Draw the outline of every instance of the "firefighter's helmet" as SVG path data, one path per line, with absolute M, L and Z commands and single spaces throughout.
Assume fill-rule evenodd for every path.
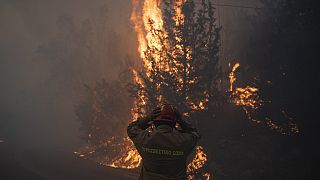
M 154 122 L 161 122 L 165 123 L 165 122 L 175 125 L 177 121 L 177 115 L 178 115 L 175 108 L 172 104 L 164 104 L 160 106 L 160 113 L 154 118 Z

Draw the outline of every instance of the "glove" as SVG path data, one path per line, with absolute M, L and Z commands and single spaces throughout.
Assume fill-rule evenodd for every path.
M 181 113 L 180 113 L 176 108 L 175 111 L 177 115 L 177 122 L 183 130 L 190 131 L 196 131 L 196 128 L 192 127 L 192 125 L 186 121 L 183 120 L 182 117 Z
M 176 120 L 179 124 L 180 121 L 182 121 L 182 116 L 180 112 L 175 108 L 174 109 L 174 110 L 176 114 Z
M 180 125 L 183 130 L 188 130 L 186 131 L 195 130 L 194 126 L 193 128 L 191 124 L 181 119 L 178 121 L 177 121 Z
M 177 118 L 177 120 L 176 118 L 177 122 L 180 126 L 183 131 L 187 131 L 191 133 L 199 139 L 201 138 L 201 137 L 196 128 L 191 125 L 191 124 L 186 121 L 183 120 L 182 117 L 181 113 L 176 109 L 175 110 Z
M 196 128 L 194 127 L 189 123 L 181 119 L 178 121 L 178 122 L 182 130 L 190 133 L 197 137 L 199 140 L 201 137 Z
M 161 112 L 161 108 L 157 108 L 155 109 L 148 115 L 144 117 L 138 119 L 138 125 L 143 129 L 147 129 L 150 125 L 151 123 L 149 122 L 152 122 L 156 116 L 157 117 Z

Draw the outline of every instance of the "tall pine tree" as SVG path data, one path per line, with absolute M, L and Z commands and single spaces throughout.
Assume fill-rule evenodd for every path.
M 157 45 L 149 45 L 145 53 L 145 58 L 150 62 L 150 68 L 144 69 L 137 73 L 141 81 L 130 85 L 132 94 L 140 101 L 137 111 L 139 113 L 149 111 L 158 104 L 164 101 L 169 102 L 177 106 L 180 111 L 188 117 L 196 112 L 203 111 L 213 113 L 215 109 L 221 105 L 221 101 L 222 95 L 218 87 L 218 84 L 221 77 L 221 72 L 219 66 L 219 58 L 218 54 L 220 45 L 220 28 L 216 24 L 216 20 L 213 13 L 215 9 L 209 0 L 202 0 L 200 4 L 196 6 L 194 0 L 182 1 L 166 0 L 162 7 L 164 24 L 162 29 L 157 29 L 153 21 L 149 19 L 150 32 Z M 142 102 L 141 95 L 147 100 L 147 103 Z

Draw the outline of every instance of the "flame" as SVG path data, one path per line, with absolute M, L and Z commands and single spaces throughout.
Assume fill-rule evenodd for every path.
M 188 175 L 187 179 L 190 180 L 195 178 L 194 174 L 196 170 L 202 168 L 207 160 L 207 156 L 204 151 L 204 148 L 201 146 L 197 146 L 196 149 L 195 157 L 192 160 L 188 165 L 187 167 L 187 171 Z M 208 172 L 203 175 L 203 176 L 207 178 L 205 179 L 209 179 L 210 178 L 210 174 Z
M 182 7 L 186 1 L 187 0 L 176 0 L 174 4 L 174 8 L 175 12 L 174 20 L 177 26 L 178 25 L 182 25 L 184 22 L 184 16 L 182 11 Z
M 236 63 L 233 67 L 231 72 L 229 73 L 230 85 L 229 91 L 232 92 L 233 90 L 233 85 L 236 80 L 235 71 L 238 70 L 236 69 L 240 67 L 240 64 L 238 63 Z M 229 62 L 229 68 L 231 64 Z
M 210 179 L 210 173 L 206 172 L 204 175 L 203 173 L 203 177 L 207 178 L 205 179 L 208 180 Z
M 236 88 L 232 93 L 233 98 L 232 99 L 233 103 L 238 106 L 250 107 L 252 109 L 256 109 L 260 107 L 264 101 L 260 100 L 258 93 L 258 89 L 254 87 L 247 86 L 243 88 Z
M 120 168 L 131 169 L 138 167 L 140 164 L 142 159 L 141 157 L 135 148 L 132 142 L 131 142 L 128 138 L 126 142 L 128 143 L 126 147 L 126 151 L 118 157 L 114 158 L 110 164 L 104 164 L 104 165 L 116 168 Z
M 230 96 L 230 101 L 234 104 L 238 106 L 243 107 L 242 108 L 247 116 L 247 118 L 253 122 L 258 123 L 258 124 L 263 123 L 269 127 L 270 128 L 284 135 L 297 134 L 299 133 L 299 129 L 296 123 L 294 123 L 293 119 L 287 115 L 285 111 L 281 109 L 281 111 L 283 115 L 288 121 L 289 130 L 286 130 L 278 124 L 268 117 L 267 117 L 263 120 L 256 119 L 253 114 L 255 110 L 256 110 L 262 107 L 266 101 L 262 100 L 259 95 L 259 89 L 255 87 L 248 86 L 244 87 L 243 88 L 239 87 L 234 88 L 234 84 L 237 79 L 235 75 L 235 71 L 240 67 L 240 63 L 236 63 L 232 68 L 231 72 L 229 74 L 229 82 L 230 84 L 229 88 Z M 271 81 L 267 81 L 267 83 L 271 84 Z M 231 64 L 229 62 L 229 68 Z
M 135 148 L 132 142 L 128 137 L 124 138 L 111 137 L 111 138 L 100 144 L 96 146 L 90 146 L 90 145 L 83 147 L 77 151 L 74 152 L 75 155 L 82 158 L 90 158 L 104 166 L 107 166 L 115 168 L 121 168 L 130 169 L 137 168 L 140 164 L 142 159 Z M 111 155 L 106 156 L 103 158 L 100 156 L 95 156 L 96 152 L 97 153 L 99 154 L 101 150 L 105 151 L 108 150 Z
M 152 69 L 152 63 L 149 58 L 146 58 L 145 53 L 148 47 L 153 47 L 159 50 L 163 48 L 160 42 L 160 39 L 153 35 L 154 32 L 159 30 L 163 31 L 163 25 L 162 12 L 160 7 L 161 3 L 161 0 L 145 0 L 142 5 L 140 0 L 132 0 L 133 10 L 131 16 L 131 22 L 133 22 L 134 27 L 137 34 L 138 44 L 138 51 L 143 61 L 144 68 L 147 70 L 147 75 Z M 160 56 L 153 54 L 157 64 L 160 60 Z M 142 15 L 140 12 L 141 5 L 142 7 Z

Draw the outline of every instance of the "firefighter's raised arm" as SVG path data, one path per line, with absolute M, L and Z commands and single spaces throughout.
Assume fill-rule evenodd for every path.
M 147 132 L 148 131 L 144 131 L 151 125 L 152 120 L 153 122 L 154 117 L 155 117 L 162 111 L 158 108 L 156 109 L 155 109 L 148 115 L 147 116 L 138 118 L 138 120 L 134 121 L 129 124 L 127 129 L 127 133 L 129 137 L 133 142 L 137 141 L 137 139 L 141 139 L 142 138 L 142 134 L 146 134 Z
M 176 109 L 175 110 L 175 111 L 177 115 L 177 122 L 180 126 L 182 130 L 182 131 L 193 134 L 197 139 L 201 139 L 199 138 L 201 137 L 196 128 L 191 125 L 191 124 L 186 121 L 182 119 L 182 116 L 180 112 Z
M 193 134 L 197 139 L 200 139 L 201 137 L 196 128 L 191 125 L 191 124 L 184 120 L 181 119 L 183 118 L 179 118 L 177 122 L 178 122 L 182 130 L 182 131 Z
M 186 140 L 187 154 L 191 153 L 192 149 L 193 150 L 197 143 L 200 138 L 200 135 L 195 127 L 194 127 L 189 123 L 187 121 L 183 120 L 181 114 L 177 111 L 176 111 L 178 115 L 177 116 L 177 122 L 180 126 L 181 130 L 180 131 L 183 136 L 185 139 Z

